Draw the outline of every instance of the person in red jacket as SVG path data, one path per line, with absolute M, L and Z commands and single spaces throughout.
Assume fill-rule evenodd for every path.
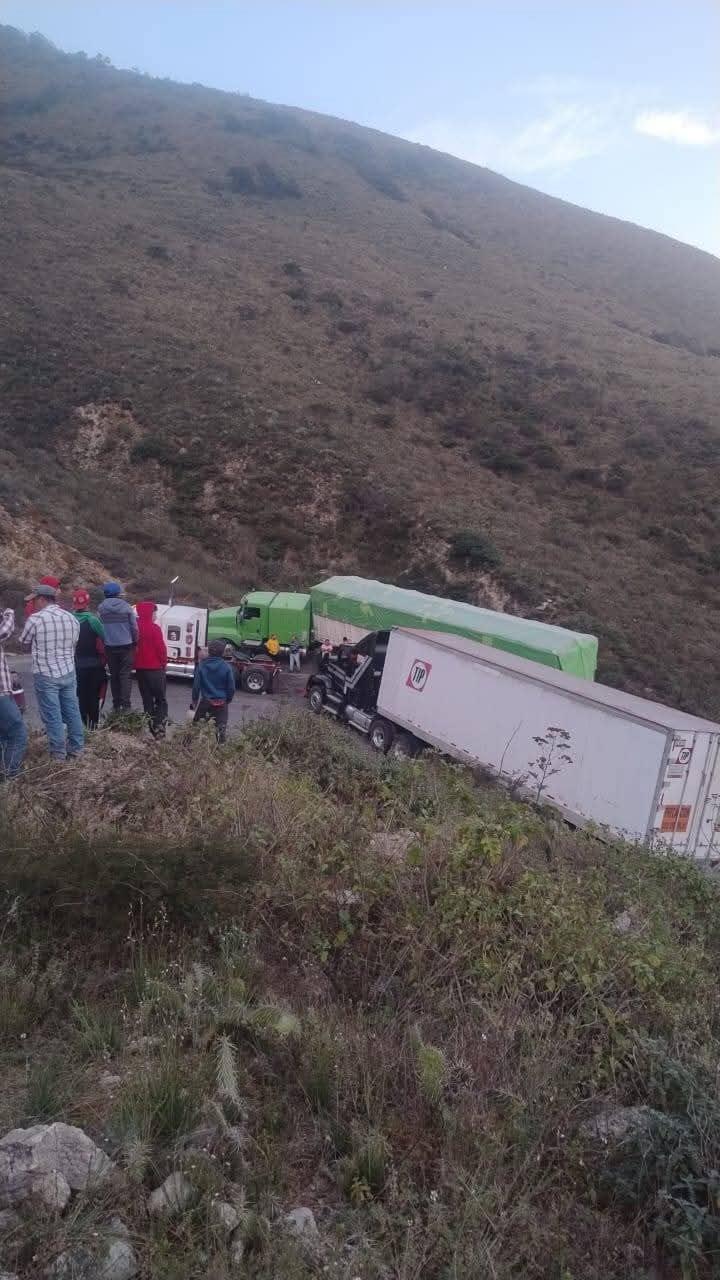
M 167 650 L 162 631 L 154 620 L 158 605 L 152 601 L 143 601 L 136 605 L 138 624 L 138 641 L 135 654 L 135 668 L 139 690 L 151 732 L 155 738 L 164 736 L 168 714 L 166 695 L 166 676 Z

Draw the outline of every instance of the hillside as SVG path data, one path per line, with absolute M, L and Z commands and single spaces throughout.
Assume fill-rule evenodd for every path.
M 328 572 L 359 572 L 505 606 L 599 634 L 602 678 L 707 714 L 720 715 L 720 677 L 717 673 L 720 433 L 720 261 L 662 236 L 564 204 L 469 164 L 340 121 L 202 88 L 158 81 L 54 50 L 47 42 L 3 27 L 0 260 L 3 330 L 0 381 L 0 569 L 6 594 L 16 592 L 52 548 L 70 583 L 98 564 L 140 591 L 157 590 L 178 570 L 188 594 L 226 600 L 251 585 L 303 585 Z
M 709 1280 L 718 1274 L 720 1121 L 716 1076 L 719 1047 L 720 899 L 711 878 L 688 862 L 595 841 L 436 760 L 399 765 L 367 755 L 339 726 L 305 715 L 258 723 L 224 749 L 186 729 L 163 744 L 106 729 L 94 733 L 82 762 L 58 768 L 33 744 L 27 775 L 4 793 L 0 807 L 0 1269 L 23 1280 L 309 1280 L 519 1280 Z M 54 1125 L 34 1165 L 68 1180 L 20 1179 L 32 1125 Z M 78 1142 L 91 1142 L 97 1181 L 90 1185 L 67 1163 Z

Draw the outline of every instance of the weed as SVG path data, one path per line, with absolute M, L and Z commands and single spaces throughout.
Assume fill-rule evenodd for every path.
M 418 1031 L 416 1035 L 415 1054 L 416 1070 L 421 1094 L 430 1105 L 437 1106 L 442 1098 L 448 1075 L 448 1066 L 446 1056 L 440 1048 L 424 1043 Z
M 83 1056 L 90 1057 L 108 1056 L 119 1049 L 121 1041 L 121 1030 L 115 1010 L 102 1009 L 78 1002 L 72 1002 L 70 1008 L 71 1017 L 73 1022 L 79 1050 Z
M 573 764 L 573 759 L 568 750 L 571 738 L 569 733 L 561 727 L 549 726 L 544 735 L 534 736 L 533 740 L 540 749 L 539 753 L 529 770 L 527 780 L 532 782 L 536 802 L 540 801 L 551 779 L 561 771 L 564 765 Z
M 345 1193 L 354 1205 L 361 1206 L 369 1200 L 382 1194 L 385 1188 L 389 1168 L 390 1148 L 387 1140 L 383 1134 L 376 1130 L 369 1130 L 366 1132 L 358 1131 L 353 1136 L 351 1153 L 342 1164 L 342 1182 Z
M 69 1103 L 72 1101 L 72 1083 L 69 1077 L 67 1062 L 58 1056 L 39 1061 L 32 1060 L 28 1063 L 26 1093 L 26 1123 L 31 1124 L 51 1122 L 65 1117 Z
M 141 1070 L 134 1078 L 124 1085 L 115 1105 L 111 1122 L 112 1129 L 117 1138 L 125 1144 L 138 1141 L 155 1145 L 165 1145 L 190 1131 L 199 1119 L 202 1094 L 202 1078 L 183 1063 L 174 1051 L 170 1051 L 164 1061 L 158 1066 Z

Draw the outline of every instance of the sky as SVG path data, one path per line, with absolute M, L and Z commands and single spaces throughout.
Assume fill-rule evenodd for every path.
M 716 0 L 0 0 L 0 22 L 43 33 L 62 49 L 107 55 L 114 64 L 339 116 L 443 150 L 580 205 L 646 226 L 720 255 L 720 3 Z

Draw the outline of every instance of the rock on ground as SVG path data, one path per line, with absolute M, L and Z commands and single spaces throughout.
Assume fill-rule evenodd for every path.
M 613 928 L 618 934 L 622 935 L 632 931 L 634 927 L 634 920 L 630 910 L 623 910 L 613 921 Z
M 230 1247 L 230 1259 L 233 1266 L 241 1266 L 244 1260 L 246 1245 L 245 1241 L 241 1233 L 236 1233 L 233 1238 Z
M 57 1171 L 51 1171 L 39 1175 L 33 1180 L 31 1192 L 33 1198 L 40 1201 L 47 1208 L 54 1212 L 60 1213 L 68 1206 L 72 1193 L 72 1189 L 63 1174 Z
M 110 1240 L 107 1251 L 96 1273 L 97 1280 L 132 1280 L 138 1270 L 137 1258 L 134 1249 L 127 1239 L 116 1238 Z
M 372 851 L 392 862 L 400 863 L 404 862 L 409 848 L 416 838 L 416 834 L 410 830 L 404 829 L 394 833 L 385 831 L 376 832 L 370 839 L 370 847 Z
M 7 1209 L 0 1211 L 0 1234 L 4 1235 L 9 1233 L 21 1225 L 22 1218 L 13 1210 Z
M 108 1228 L 108 1237 L 105 1245 L 94 1252 L 83 1246 L 78 1246 L 62 1253 L 45 1272 L 49 1280 L 131 1280 L 138 1273 L 138 1261 L 134 1250 L 128 1239 L 129 1231 L 120 1218 L 112 1218 Z
M 593 1118 L 582 1125 L 580 1132 L 585 1137 L 597 1139 L 604 1143 L 609 1144 L 622 1142 L 630 1133 L 647 1128 L 655 1116 L 661 1114 L 648 1106 L 623 1106 L 625 1107 L 606 1108 Z
M 98 1082 L 101 1088 L 105 1089 L 112 1090 L 122 1085 L 122 1077 L 117 1074 L 109 1072 L 103 1072 L 100 1076 Z
M 229 1235 L 239 1226 L 240 1220 L 240 1214 L 238 1210 L 234 1205 L 227 1201 L 214 1201 L 212 1205 L 212 1215 L 219 1227 Z
M 296 1234 L 310 1238 L 319 1238 L 319 1233 L 314 1215 L 311 1209 L 304 1207 L 297 1207 L 286 1214 L 283 1220 L 287 1229 Z
M 105 1182 L 115 1167 L 104 1152 L 79 1128 L 58 1122 L 48 1125 L 44 1124 L 10 1131 L 0 1142 L 0 1208 L 15 1205 L 34 1195 L 39 1196 L 48 1207 L 61 1210 L 68 1202 L 71 1191 L 87 1190 Z
M 180 1171 L 176 1171 L 169 1175 L 159 1188 L 153 1191 L 148 1200 L 148 1211 L 153 1216 L 163 1215 L 169 1216 L 182 1211 L 192 1202 L 195 1194 L 193 1186 Z

